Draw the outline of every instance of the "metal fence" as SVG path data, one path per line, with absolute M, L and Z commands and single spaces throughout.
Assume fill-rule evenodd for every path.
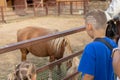
M 65 36 L 79 32 L 85 31 L 85 27 L 80 27 L 76 28 L 60 32 L 54 33 L 56 34 L 51 34 L 44 36 L 36 38 L 35 38 L 28 40 L 23 41 L 11 44 L 10 44 L 3 46 L 0 47 L 0 54 L 1 54 L 11 51 L 24 47 L 32 45 L 37 43 L 40 42 L 42 43 L 43 42 L 57 38 L 64 36 Z M 72 57 L 78 56 L 83 52 L 81 51 L 78 52 L 73 54 L 65 57 L 53 62 L 41 67 L 38 69 L 37 70 L 38 75 L 39 79 L 37 80 L 46 80 L 48 73 L 48 71 L 46 71 L 50 68 L 48 67 L 52 67 L 55 66 L 60 63 L 65 64 L 63 63 L 69 59 L 74 58 Z M 55 67 L 53 71 L 54 75 L 53 77 L 59 76 L 60 80 L 69 80 L 69 79 L 77 74 L 79 73 L 77 72 L 76 72 L 72 74 L 71 75 L 66 77 L 65 74 L 65 72 L 63 72 L 59 75 L 56 75 L 56 72 Z M 64 66 L 63 65 L 63 70 L 65 70 Z M 52 79 L 55 80 L 59 80 L 58 78 L 56 79 Z
M 74 14 L 85 14 L 88 8 L 87 9 L 88 5 L 88 0 L 79 0 L 81 1 L 76 0 L 74 1 L 59 1 L 52 3 L 54 2 L 50 2 L 52 1 L 43 4 L 45 6 L 41 6 L 42 4 L 43 3 L 37 2 L 32 3 L 34 4 L 28 4 L 26 8 L 25 5 L 15 5 L 10 8 L 12 9 L 7 10 L 9 9 L 5 6 L 0 6 L 0 13 L 1 21 L 4 22 L 8 20 L 21 18 L 32 17 L 44 16 L 49 15 L 55 15 L 68 14 L 66 15 L 71 14 L 71 15 Z M 28 7 L 29 6 L 31 7 Z

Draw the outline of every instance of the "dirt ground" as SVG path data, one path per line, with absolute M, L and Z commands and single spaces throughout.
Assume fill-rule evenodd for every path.
M 16 42 L 16 39 L 17 35 L 16 37 L 17 30 L 28 26 L 32 26 L 43 27 L 53 29 L 57 29 L 61 31 L 66 30 L 73 28 L 82 26 L 84 25 L 84 21 L 82 17 L 83 16 L 69 16 L 65 15 L 67 16 L 48 16 L 36 18 L 22 20 L 20 21 L 16 21 L 10 22 L 6 24 L 0 24 L 0 46 L 3 46 L 7 44 L 14 43 Z M 0 55 L 0 80 L 6 80 L 8 74 L 14 69 L 15 65 L 19 63 L 21 60 L 21 55 L 19 50 L 14 50 L 16 51 L 13 51 L 3 54 Z M 92 40 L 88 37 L 88 36 L 85 31 L 84 32 L 80 32 L 69 36 L 68 37 L 70 40 L 72 48 L 74 51 L 78 51 L 84 48 L 85 45 L 90 41 Z M 44 64 L 41 62 L 40 61 L 44 59 L 45 61 L 46 59 L 44 58 L 36 57 L 30 54 L 28 56 L 28 61 L 30 61 L 36 64 L 37 66 L 38 67 L 42 65 Z M 43 63 L 45 64 L 46 64 L 48 63 Z

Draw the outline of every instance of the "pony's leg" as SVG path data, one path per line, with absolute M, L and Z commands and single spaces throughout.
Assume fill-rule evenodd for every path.
M 60 62 L 57 66 L 57 74 L 60 74 L 61 72 L 61 64 Z
M 52 80 L 52 71 L 51 70 L 49 71 L 48 80 Z
M 58 77 L 58 79 L 56 80 L 62 80 L 63 77 L 61 77 L 62 75 L 61 63 L 60 63 L 56 66 L 57 67 L 56 72 L 56 73 Z
M 24 48 L 20 49 L 22 57 L 21 55 L 21 61 L 26 61 L 27 57 L 27 55 L 29 52 L 27 49 Z
M 52 73 L 53 67 L 50 67 L 49 69 L 49 73 L 48 80 L 52 80 Z M 50 56 L 50 58 L 49 62 L 55 61 L 55 57 L 54 56 Z

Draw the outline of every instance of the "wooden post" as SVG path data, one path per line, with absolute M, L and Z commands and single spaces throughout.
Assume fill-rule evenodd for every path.
M 3 6 L 0 7 L 1 11 L 1 14 L 2 22 L 6 23 L 5 19 L 4 18 L 4 13 Z
M 26 3 L 24 2 L 27 0 L 14 0 L 15 6 L 15 10 L 16 14 L 22 16 L 26 15 L 26 10 L 25 12 L 26 7 Z
M 46 15 L 48 15 L 48 3 L 45 3 Z
M 42 0 L 41 0 L 40 4 L 41 2 L 41 6 L 43 9 L 44 5 L 44 1 Z
M 71 0 L 70 2 L 70 13 L 72 16 L 73 12 L 73 4 L 72 6 L 73 2 Z
M 79 2 L 78 1 L 78 4 L 76 0 L 75 4 L 76 2 L 76 10 Z
M 88 4 L 89 0 L 86 0 L 86 13 L 88 10 Z
M 7 6 L 7 0 L 0 0 L 0 6 L 8 7 Z
M 34 16 L 38 15 L 36 13 L 35 6 L 36 8 L 36 6 L 35 2 L 33 2 L 33 6 Z
M 25 5 L 25 9 L 29 8 L 28 7 L 27 0 L 24 0 Z
M 83 0 L 84 6 L 84 14 L 86 14 L 86 0 Z
M 58 15 L 60 15 L 60 1 L 58 1 Z

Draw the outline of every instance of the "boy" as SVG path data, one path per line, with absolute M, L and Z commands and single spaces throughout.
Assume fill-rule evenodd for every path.
M 111 53 L 112 55 L 112 50 L 111 50 L 103 43 L 98 41 L 94 41 L 90 43 L 86 45 L 86 46 L 83 53 L 80 63 L 78 67 L 78 71 L 81 72 L 82 72 L 82 80 L 114 80 L 114 74 L 112 64 L 112 60 Z M 86 30 L 89 36 L 93 39 L 98 39 L 96 38 L 103 39 L 108 42 L 108 43 L 112 45 L 113 48 L 117 47 L 117 44 L 111 39 L 107 37 L 105 37 L 105 35 L 107 24 L 107 20 L 106 16 L 104 12 L 99 10 L 95 10 L 88 12 L 89 13 L 85 16 L 85 20 Z

